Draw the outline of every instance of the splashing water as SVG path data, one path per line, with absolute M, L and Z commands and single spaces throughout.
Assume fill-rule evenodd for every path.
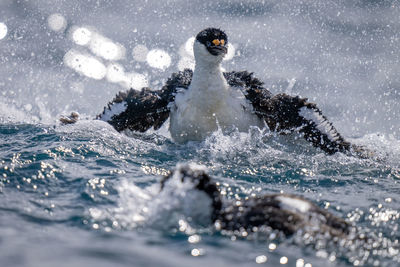
M 399 202 L 400 157 L 399 57 L 400 46 L 398 17 L 400 6 L 394 1 L 373 1 L 333 3 L 324 1 L 296 1 L 289 4 L 284 1 L 199 1 L 195 3 L 148 1 L 142 3 L 122 0 L 105 3 L 73 1 L 7 1 L 1 1 L 0 44 L 0 183 L 0 259 L 4 266 L 111 266 L 153 265 L 158 266 L 249 266 L 263 264 L 274 266 L 358 266 L 397 266 L 399 262 Z M 253 128 L 242 134 L 234 129 L 227 135 L 218 130 L 204 141 L 179 145 L 172 142 L 167 132 L 167 125 L 157 132 L 121 134 L 104 122 L 91 120 L 117 92 L 132 87 L 137 90 L 146 85 L 158 90 L 173 72 L 194 66 L 191 46 L 198 31 L 209 26 L 221 27 L 229 35 L 229 58 L 222 63 L 226 70 L 247 70 L 255 73 L 273 93 L 284 92 L 309 98 L 320 107 L 346 139 L 375 151 L 378 159 L 361 159 L 341 154 L 327 156 L 295 135 L 281 136 L 264 129 Z M 264 194 L 284 192 L 302 196 L 353 224 L 371 243 L 344 242 L 338 244 L 321 236 L 316 240 L 302 233 L 286 239 L 273 232 L 267 234 L 227 233 L 202 219 L 208 210 L 207 201 L 183 185 L 173 183 L 167 192 L 160 193 L 159 180 L 179 163 L 189 161 L 205 165 L 216 180 L 222 197 L 232 201 Z M 75 125 L 59 126 L 56 122 L 60 114 L 74 110 L 85 118 Z

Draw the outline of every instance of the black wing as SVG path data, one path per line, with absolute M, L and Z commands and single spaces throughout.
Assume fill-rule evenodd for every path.
M 186 69 L 183 71 L 178 73 L 174 73 L 161 90 L 153 91 L 148 88 L 144 88 L 140 91 L 132 89 L 125 92 L 121 92 L 105 107 L 103 112 L 97 116 L 97 119 L 103 120 L 109 122 L 118 132 L 127 129 L 134 131 L 144 132 L 153 126 L 155 130 L 161 127 L 164 122 L 168 119 L 170 110 L 169 107 L 169 103 L 173 101 L 178 88 L 183 88 L 187 89 L 192 79 L 192 70 Z
M 267 89 L 263 87 L 263 83 L 249 73 L 245 71 L 243 72 L 235 72 L 225 73 L 225 77 L 231 86 L 238 86 L 244 89 L 245 96 L 251 103 L 256 114 L 265 121 L 271 130 L 280 132 L 297 131 L 303 134 L 305 139 L 310 142 L 315 146 L 320 148 L 330 154 L 337 152 L 349 151 L 353 146 L 343 138 L 315 104 L 308 102 L 306 98 L 294 97 L 284 94 L 280 94 L 273 96 Z

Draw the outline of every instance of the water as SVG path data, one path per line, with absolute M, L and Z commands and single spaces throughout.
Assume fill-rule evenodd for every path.
M 314 266 L 344 266 L 357 265 L 398 266 L 400 259 L 398 248 L 400 211 L 398 207 L 400 170 L 399 72 L 400 30 L 398 1 L 218 1 L 146 1 L 142 3 L 127 1 L 20 1 L 2 0 L 0 4 L 0 105 L 0 260 L 3 266 L 205 266 L 250 266 L 265 262 L 267 266 L 303 266 L 308 263 Z M 208 26 L 217 26 L 227 31 L 229 39 L 235 50 L 234 56 L 223 63 L 226 70 L 253 70 L 275 93 L 287 90 L 289 82 L 295 83 L 287 93 L 299 95 L 317 103 L 346 139 L 376 151 L 376 159 L 361 159 L 341 154 L 327 156 L 295 136 L 282 137 L 265 130 L 252 129 L 247 133 L 216 133 L 203 142 L 180 145 L 171 142 L 165 127 L 160 132 L 140 134 L 119 134 L 105 123 L 91 120 L 117 92 L 138 84 L 159 88 L 172 71 L 193 63 L 187 44 L 197 32 Z M 178 212 L 169 212 L 174 199 L 158 195 L 160 178 L 179 163 L 191 161 L 207 166 L 228 199 L 278 192 L 292 193 L 306 197 L 329 211 L 354 223 L 375 241 L 374 247 L 356 246 L 317 247 L 291 238 L 284 240 L 256 236 L 238 237 L 215 231 L 212 226 L 197 225 Z M 73 110 L 80 112 L 85 119 L 71 126 L 58 126 L 57 117 Z

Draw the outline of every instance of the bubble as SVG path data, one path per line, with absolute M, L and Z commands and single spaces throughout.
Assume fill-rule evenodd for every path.
M 170 66 L 171 62 L 171 58 L 168 53 L 160 49 L 153 49 L 152 51 L 151 49 L 147 55 L 147 59 L 146 57 L 147 62 L 151 67 L 161 69 L 163 70 Z
M 58 13 L 56 13 L 49 16 L 47 21 L 50 28 L 52 30 L 56 32 L 62 31 L 66 28 L 67 24 L 65 17 Z
M 70 50 L 65 54 L 64 58 L 64 62 L 67 66 L 84 75 L 90 78 L 96 79 L 98 80 L 102 79 L 106 76 L 107 70 L 103 63 L 98 60 L 92 56 L 83 54 L 74 50 Z
M 105 37 L 99 34 L 95 33 L 93 33 L 91 38 L 89 46 L 91 51 L 95 54 L 107 60 L 119 60 L 123 58 L 125 54 L 125 48 L 121 45 L 114 42 L 112 40 Z
M 145 62 L 147 59 L 147 55 L 149 51 L 146 46 L 142 45 L 138 45 L 134 47 L 132 51 L 133 58 L 137 61 L 141 62 Z
M 76 44 L 84 46 L 85 45 L 89 44 L 90 41 L 92 37 L 92 32 L 88 29 L 84 27 L 80 27 L 75 29 L 72 31 L 72 39 Z
M 0 40 L 4 38 L 5 38 L 6 34 L 7 36 L 8 29 L 6 25 L 7 24 L 1 23 L 0 24 Z

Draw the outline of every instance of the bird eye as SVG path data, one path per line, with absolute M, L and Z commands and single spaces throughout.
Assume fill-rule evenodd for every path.
M 217 46 L 220 45 L 220 40 L 216 39 L 215 38 L 212 42 L 213 44 Z
M 206 44 L 207 47 L 211 46 L 211 42 L 209 41 L 207 41 Z

